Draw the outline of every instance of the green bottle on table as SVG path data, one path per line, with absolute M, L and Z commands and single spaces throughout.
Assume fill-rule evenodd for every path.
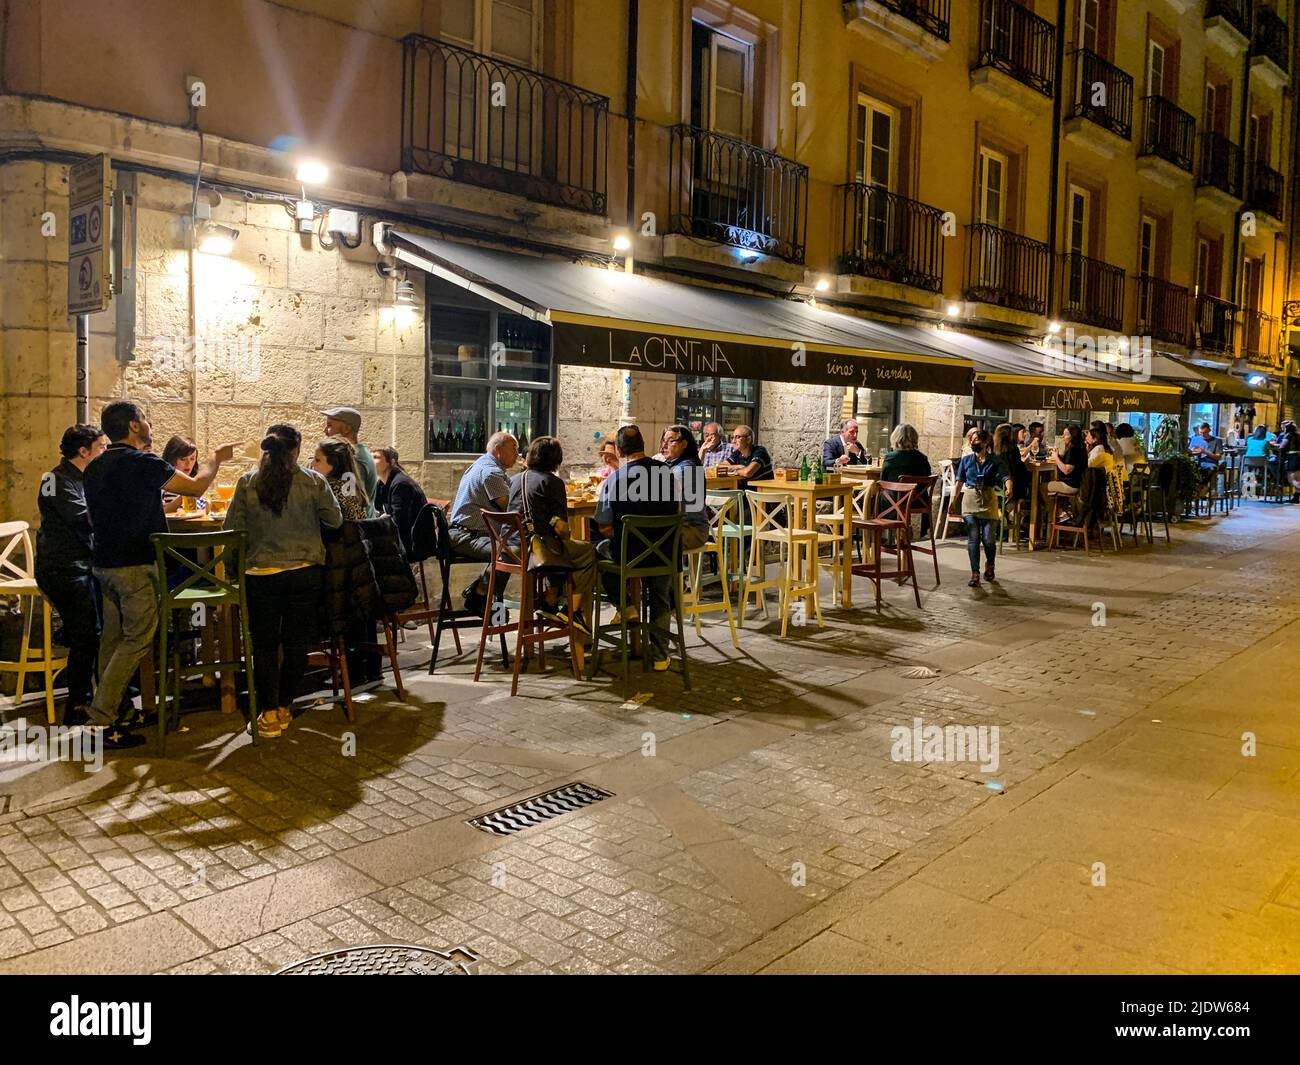
M 804 455 L 801 460 L 800 475 L 800 481 L 806 482 L 810 479 L 811 473 L 807 455 Z

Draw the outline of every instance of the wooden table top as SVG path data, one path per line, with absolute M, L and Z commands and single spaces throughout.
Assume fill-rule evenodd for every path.
M 842 481 L 838 484 L 817 484 L 812 481 L 790 481 L 773 479 L 750 481 L 748 487 L 752 489 L 774 492 L 807 494 L 814 495 L 819 494 L 836 495 L 850 492 L 858 486 L 858 482 Z
M 224 512 L 213 515 L 205 511 L 192 514 L 174 513 L 166 515 L 169 532 L 178 533 L 221 531 L 225 516 Z

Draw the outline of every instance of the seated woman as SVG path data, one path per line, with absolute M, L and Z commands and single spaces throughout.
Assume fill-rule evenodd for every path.
M 1082 484 L 1083 474 L 1088 462 L 1088 456 L 1082 442 L 1082 434 L 1079 425 L 1070 424 L 1065 427 L 1062 433 L 1063 442 L 1060 454 L 1055 448 L 1048 454 L 1057 469 L 1059 476 L 1047 484 L 1047 492 L 1051 495 L 1077 495 Z
M 1029 500 L 1031 488 L 1031 475 L 1022 458 L 1017 440 L 1016 427 L 1011 424 L 1003 423 L 996 428 L 993 435 L 993 452 L 1005 465 L 1010 475 L 1013 487 L 1009 500 Z
M 366 519 L 369 510 L 356 461 L 354 448 L 350 443 L 340 438 L 332 438 L 318 443 L 310 468 L 324 477 L 340 506 L 344 521 L 361 521 Z
M 1099 420 L 1094 420 L 1085 434 L 1085 444 L 1088 449 L 1087 467 L 1103 469 L 1107 479 L 1107 500 L 1112 513 L 1117 513 L 1122 510 L 1123 502 L 1121 469 L 1123 464 L 1116 461 L 1108 438 L 1107 423 Z
M 608 437 L 602 443 L 600 449 L 600 464 L 595 473 L 602 481 L 606 478 L 615 470 L 619 468 L 620 461 L 615 442 L 612 437 Z
M 413 548 L 411 537 L 417 517 L 428 501 L 424 491 L 405 471 L 399 462 L 399 454 L 396 449 L 389 447 L 372 449 L 379 482 L 374 500 L 376 512 L 389 514 L 394 519 L 407 559 L 411 559 Z
M 260 737 L 278 737 L 292 722 L 291 708 L 304 673 L 309 649 L 315 640 L 325 558 L 320 527 L 337 528 L 344 521 L 339 502 L 320 473 L 297 465 L 302 436 L 292 425 L 274 424 L 261 443 L 262 455 L 257 469 L 244 474 L 237 483 L 224 523 L 225 530 L 244 530 L 248 536 L 247 595 L 259 714 L 256 725 Z
M 563 464 L 563 452 L 559 439 L 549 436 L 538 436 L 530 442 L 526 458 L 526 469 L 510 478 L 509 509 L 523 514 L 539 540 L 539 546 L 530 554 L 529 569 L 543 566 L 567 569 L 572 573 L 573 596 L 570 604 L 559 603 L 560 586 L 550 585 L 539 608 L 546 616 L 561 624 L 568 624 L 571 617 L 576 630 L 590 636 L 590 631 L 584 616 L 584 608 L 592 593 L 596 577 L 596 555 L 592 543 L 572 539 L 564 482 L 555 472 Z
M 1294 421 L 1287 420 L 1282 422 L 1273 446 L 1276 450 L 1279 477 L 1285 476 L 1292 489 L 1291 503 L 1295 504 L 1300 503 L 1300 431 Z
M 198 448 L 194 441 L 187 437 L 175 434 L 169 439 L 162 454 L 163 461 L 171 464 L 179 472 L 191 476 L 198 463 Z M 164 512 L 173 513 L 180 509 L 183 497 L 164 493 Z
M 919 450 L 919 437 L 915 428 L 909 424 L 900 424 L 890 434 L 890 448 L 883 460 L 880 479 L 893 482 L 903 475 L 927 477 L 933 473 L 927 456 Z
M 661 444 L 661 455 L 664 461 L 674 472 L 681 486 L 682 497 L 685 501 L 685 514 L 682 537 L 682 550 L 687 551 L 697 550 L 708 540 L 709 516 L 704 501 L 704 480 L 698 447 L 693 434 L 686 425 L 672 425 L 664 432 Z
M 1125 480 L 1135 465 L 1146 460 L 1145 453 L 1141 442 L 1136 436 L 1134 428 L 1130 423 L 1121 423 L 1115 427 L 1116 452 L 1123 465 Z

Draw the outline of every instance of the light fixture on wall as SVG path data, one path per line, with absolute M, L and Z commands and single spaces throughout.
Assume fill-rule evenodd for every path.
M 296 180 L 303 185 L 316 185 L 324 183 L 328 179 L 329 173 L 328 167 L 322 162 L 315 159 L 306 158 L 298 161 L 296 169 Z
M 828 279 L 824 278 L 820 278 L 815 285 L 815 291 L 821 293 L 827 292 L 830 288 L 830 283 Z
M 1055 320 L 1053 320 L 1048 323 L 1048 332 L 1053 335 L 1060 333 L 1062 328 L 1061 323 Z
M 961 317 L 963 312 L 962 305 L 954 302 L 947 305 L 946 313 L 948 317 L 953 318 Z
M 230 254 L 239 235 L 239 231 L 233 227 L 208 221 L 198 231 L 197 250 L 201 253 L 226 256 Z
M 1247 379 L 1247 384 L 1252 387 L 1262 387 L 1267 381 L 1267 376 L 1260 374 L 1252 374 Z
M 626 231 L 619 231 L 613 236 L 612 244 L 616 257 L 622 256 L 623 260 L 623 269 L 625 273 L 631 274 L 634 270 L 633 241 Z M 611 262 L 611 269 L 616 265 Z
M 737 256 L 741 261 L 746 263 L 751 262 L 759 258 L 762 253 L 750 248 L 741 248 L 737 250 Z
M 416 319 L 417 309 L 415 286 L 404 274 L 396 283 L 392 309 L 396 323 L 400 326 L 408 325 Z

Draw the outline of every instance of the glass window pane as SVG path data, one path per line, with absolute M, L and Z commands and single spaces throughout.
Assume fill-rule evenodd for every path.
M 492 50 L 495 55 L 508 59 L 521 66 L 531 67 L 533 58 L 533 16 L 528 4 L 521 4 L 497 0 L 492 10 Z
M 427 449 L 429 454 L 481 453 L 485 449 L 488 401 L 488 389 L 486 385 L 462 385 L 430 382 L 428 392 L 428 430 Z
M 488 359 L 490 318 L 487 312 L 437 307 L 430 319 L 430 340 L 429 375 L 486 379 L 488 375 Z
M 440 35 L 472 48 L 475 44 L 475 19 L 474 14 L 475 0 L 443 0 L 441 7 L 441 16 Z
M 551 380 L 551 364 L 549 327 L 521 316 L 502 313 L 498 317 L 497 341 L 503 345 L 502 359 L 497 368 L 497 377 L 502 380 L 547 383 Z
M 754 411 L 753 406 L 723 403 L 720 421 L 726 431 L 724 435 L 728 437 L 733 430 L 742 425 L 751 426 L 757 433 L 757 428 L 754 424 Z
M 723 402 L 755 403 L 757 397 L 757 381 L 753 379 L 741 379 L 724 377 L 719 379 L 721 395 Z
M 745 52 L 719 44 L 716 50 L 716 83 L 719 89 L 726 89 L 736 93 L 743 93 L 745 88 Z
M 549 432 L 549 416 L 550 392 L 509 389 L 498 387 L 495 393 L 495 410 L 494 419 L 497 430 L 511 432 L 526 450 L 527 443 L 539 435 Z

